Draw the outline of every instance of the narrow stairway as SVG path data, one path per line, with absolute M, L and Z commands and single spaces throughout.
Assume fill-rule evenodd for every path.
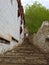
M 39 51 L 39 49 L 34 46 L 34 45 L 30 43 L 28 38 L 25 38 L 24 42 L 22 43 L 24 44 L 22 44 L 17 47 L 16 47 L 12 50 L 7 52 L 3 55 L 0 55 L 0 65 L 4 65 L 2 64 L 7 65 L 49 65 L 49 54 L 45 54 Z

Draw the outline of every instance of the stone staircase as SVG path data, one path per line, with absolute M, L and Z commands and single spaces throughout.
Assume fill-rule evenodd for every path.
M 0 65 L 4 65 L 2 64 L 7 65 L 49 65 L 49 54 L 45 54 L 39 51 L 39 49 L 34 46 L 34 45 L 30 43 L 28 38 L 25 38 L 24 42 L 22 43 L 24 44 L 22 44 L 17 47 L 16 47 L 12 50 L 7 52 L 3 55 L 0 55 Z

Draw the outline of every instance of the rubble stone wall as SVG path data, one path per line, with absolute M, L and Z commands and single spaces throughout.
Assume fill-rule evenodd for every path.
M 39 48 L 42 52 L 49 53 L 49 22 L 45 21 L 47 22 L 44 21 L 42 24 L 42 25 L 36 35 L 35 34 L 33 41 L 35 46 L 36 44 L 37 48 L 38 46 Z

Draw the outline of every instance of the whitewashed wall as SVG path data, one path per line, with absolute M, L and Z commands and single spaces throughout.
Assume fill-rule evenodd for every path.
M 17 15 L 18 17 L 18 2 L 17 4 L 16 0 L 13 0 L 12 4 L 11 5 L 11 0 L 0 0 L 0 34 L 6 35 L 5 36 L 9 34 L 18 40 L 20 39 L 20 16 L 18 19 Z
M 9 34 L 18 40 L 19 40 L 19 43 L 14 42 L 16 41 L 12 41 L 11 40 L 10 45 L 4 44 L 5 43 L 0 43 L 0 54 L 2 54 L 7 51 L 13 49 L 14 47 L 19 45 L 22 41 L 21 40 L 24 36 L 24 27 L 23 29 L 24 25 L 23 26 L 24 22 L 22 25 L 22 27 L 23 31 L 21 35 L 20 34 L 20 23 L 21 17 L 19 16 L 18 18 L 18 4 L 16 0 L 12 0 L 13 1 L 11 5 L 11 0 L 4 0 L 0 0 L 0 34 L 5 35 L 3 36 L 8 36 Z

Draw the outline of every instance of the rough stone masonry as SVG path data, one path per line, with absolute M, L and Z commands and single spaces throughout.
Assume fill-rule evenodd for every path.
M 33 41 L 34 43 L 42 52 L 49 53 L 49 22 L 45 21 L 44 21 L 41 26 L 39 30 L 35 36 L 34 35 Z

